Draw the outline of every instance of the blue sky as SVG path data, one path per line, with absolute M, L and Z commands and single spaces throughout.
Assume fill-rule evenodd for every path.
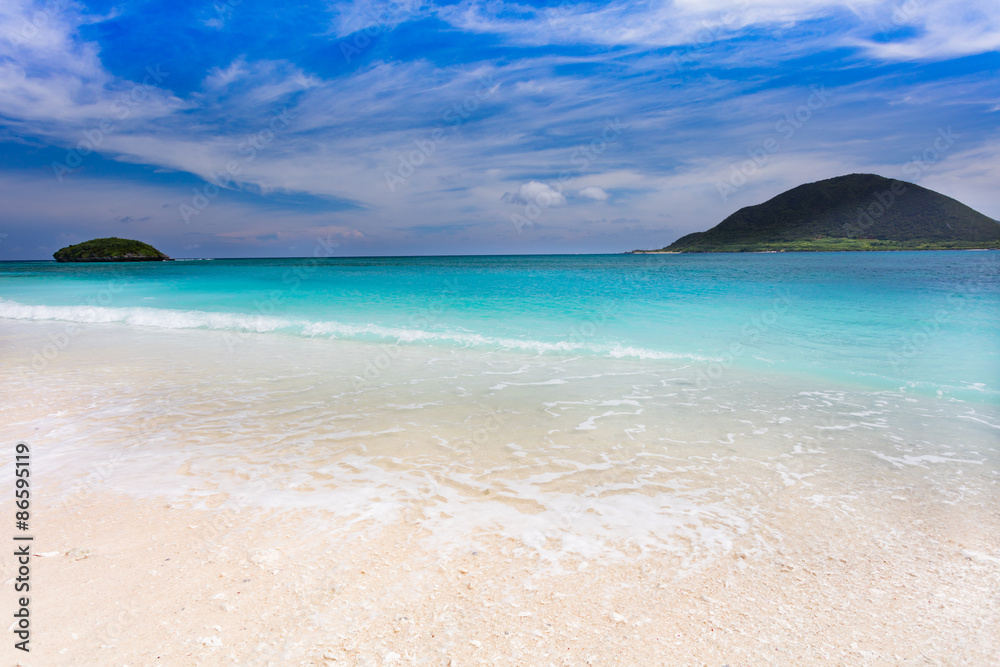
M 174 257 L 613 252 L 663 246 L 683 234 L 708 228 L 742 206 L 758 203 L 798 184 L 853 172 L 871 172 L 920 183 L 1000 219 L 1000 12 L 994 0 L 718 0 L 659 2 L 310 2 L 297 4 L 224 0 L 213 2 L 33 2 L 6 0 L 0 7 L 0 259 L 45 259 L 62 246 L 99 236 L 145 239 Z

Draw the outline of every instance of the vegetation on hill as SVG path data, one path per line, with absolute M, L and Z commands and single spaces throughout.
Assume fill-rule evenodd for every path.
M 91 240 L 62 248 L 52 255 L 59 262 L 95 262 L 118 261 L 157 261 L 170 260 L 168 256 L 149 245 L 138 241 L 112 237 Z
M 658 252 L 820 251 L 825 250 L 896 250 L 986 248 L 1000 248 L 1000 223 L 953 199 L 914 184 L 870 174 L 852 174 L 798 186 L 761 204 L 740 209 L 710 230 L 686 235 Z

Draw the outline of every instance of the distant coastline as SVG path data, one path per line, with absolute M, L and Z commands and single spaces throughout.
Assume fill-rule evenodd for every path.
M 804 252 L 1000 249 L 1000 223 L 954 199 L 914 184 L 873 174 L 850 174 L 802 185 L 780 194 L 763 203 L 740 209 L 709 230 L 687 234 L 664 248 L 633 251 L 638 254 L 721 252 Z
M 774 244 L 775 247 L 762 247 L 758 245 L 739 245 L 716 247 L 708 249 L 674 250 L 661 249 L 657 250 L 634 250 L 625 254 L 689 254 L 712 253 L 740 253 L 763 254 L 793 252 L 883 252 L 906 251 L 933 251 L 952 250 L 977 251 L 1000 250 L 1000 242 L 987 245 L 977 244 L 967 245 L 943 243 L 939 244 L 904 244 L 893 242 L 870 241 L 858 242 L 853 239 L 832 238 L 808 242 L 797 242 L 793 244 Z

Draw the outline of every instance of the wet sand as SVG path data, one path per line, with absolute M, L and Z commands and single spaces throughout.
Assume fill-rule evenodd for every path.
M 217 332 L 131 332 L 88 326 L 44 369 L 3 371 L 3 441 L 31 443 L 33 459 L 31 653 L 14 652 L 10 633 L 0 653 L 6 665 L 443 665 L 496 664 L 523 665 L 1000 664 L 1000 527 L 995 418 L 986 408 L 885 393 L 794 391 L 784 386 L 745 388 L 734 374 L 703 391 L 684 381 L 691 367 L 652 372 L 640 362 L 615 365 L 617 375 L 587 376 L 575 360 L 489 356 L 481 369 L 460 354 L 403 351 L 365 387 L 351 384 L 370 358 L 326 341 L 283 341 L 249 336 L 228 356 Z M 62 325 L 32 324 L 1 329 L 11 359 L 31 360 L 31 344 Z M 12 608 L 15 558 L 7 548 L 0 555 L 7 609 Z M 442 386 L 464 388 L 439 401 Z

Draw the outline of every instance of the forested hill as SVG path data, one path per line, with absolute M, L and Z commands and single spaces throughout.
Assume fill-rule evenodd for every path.
M 872 174 L 851 174 L 798 186 L 760 204 L 740 209 L 709 230 L 686 235 L 658 252 L 708 252 L 786 250 L 849 250 L 971 248 L 1000 248 L 1000 223 L 951 198 L 917 185 Z

